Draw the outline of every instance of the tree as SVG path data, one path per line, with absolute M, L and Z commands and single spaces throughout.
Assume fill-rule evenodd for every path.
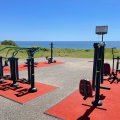
M 12 40 L 5 40 L 1 42 L 1 45 L 8 45 L 17 46 L 17 44 Z

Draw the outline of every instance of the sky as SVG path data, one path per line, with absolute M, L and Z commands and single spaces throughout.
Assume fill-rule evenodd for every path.
M 96 35 L 95 32 L 95 27 L 98 26 L 104 25 L 108 25 L 108 34 L 104 36 L 104 40 L 107 41 L 119 41 L 120 39 L 120 35 L 119 37 L 120 31 L 120 0 L 0 0 L 0 41 L 4 40 L 25 41 L 99 41 L 101 40 L 101 36 Z

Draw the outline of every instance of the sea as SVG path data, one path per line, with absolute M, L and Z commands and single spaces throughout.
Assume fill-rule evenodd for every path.
M 53 42 L 54 48 L 63 48 L 78 49 L 93 49 L 93 44 L 98 42 L 100 41 L 15 41 L 18 46 L 24 47 L 28 47 L 39 46 L 45 48 L 50 48 L 50 43 Z M 105 44 L 106 44 L 106 48 L 110 48 L 115 47 L 119 49 L 120 49 L 120 41 L 106 41 Z

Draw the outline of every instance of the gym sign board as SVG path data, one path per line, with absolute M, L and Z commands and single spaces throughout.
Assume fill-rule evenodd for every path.
M 96 34 L 100 35 L 107 34 L 108 30 L 108 26 L 96 26 Z

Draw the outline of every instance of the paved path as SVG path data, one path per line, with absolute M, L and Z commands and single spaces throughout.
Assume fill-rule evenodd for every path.
M 64 64 L 60 64 L 60 65 L 46 67 L 38 68 L 35 69 L 35 77 L 36 81 L 47 84 L 52 85 L 59 87 L 59 88 L 42 96 L 35 99 L 23 105 L 17 103 L 8 99 L 1 97 L 0 98 L 0 120 L 57 120 L 57 118 L 52 117 L 48 115 L 44 114 L 44 110 L 45 111 L 59 102 L 64 98 L 70 94 L 77 89 L 78 89 L 80 79 L 82 78 L 91 79 L 92 77 L 92 73 L 93 59 L 73 58 L 66 58 L 58 57 L 54 59 L 58 60 L 56 61 L 61 61 L 65 62 Z M 21 71 L 20 74 L 21 77 L 26 77 L 27 75 L 27 71 Z M 45 59 L 43 58 L 38 58 L 34 60 L 37 61 L 45 61 Z M 20 63 L 23 63 L 23 60 L 20 60 Z M 112 62 L 111 60 L 107 60 L 107 62 Z

